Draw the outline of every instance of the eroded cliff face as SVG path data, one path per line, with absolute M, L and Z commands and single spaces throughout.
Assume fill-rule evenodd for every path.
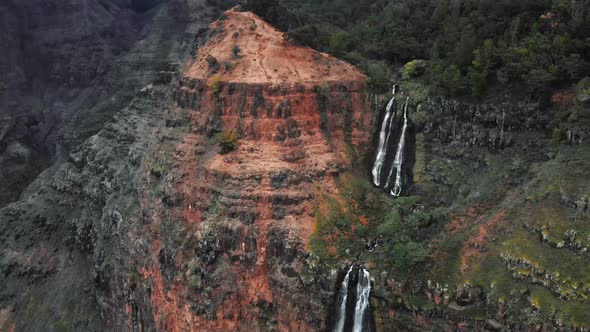
M 20 193 L 39 173 L 61 157 L 62 153 L 59 138 L 70 117 L 97 104 L 104 82 L 94 82 L 95 93 L 86 89 L 94 80 L 106 77 L 118 55 L 125 52 L 143 35 L 141 28 L 149 22 L 149 18 L 137 15 L 132 11 L 108 1 L 101 3 L 97 1 L 82 2 L 76 1 L 4 1 L 0 8 L 3 26 L 0 41 L 4 47 L 4 54 L 0 62 L 0 108 L 2 115 L 0 122 L 0 183 L 5 190 L 0 195 L 0 207 L 17 199 Z
M 0 4 L 0 17 L 2 28 L 0 42 L 4 48 L 4 55 L 0 61 L 0 169 L 0 186 L 5 189 L 0 195 L 0 207 L 15 200 L 41 171 L 56 163 L 64 162 L 69 152 L 75 152 L 87 138 L 97 133 L 112 116 L 132 100 L 137 90 L 154 81 L 170 79 L 191 41 L 186 36 L 206 28 L 218 11 L 203 0 L 180 1 L 172 0 L 158 6 L 159 1 L 144 0 L 132 1 L 17 1 L 7 0 Z
M 585 233 L 582 229 L 588 219 L 587 202 L 588 181 L 583 175 L 589 167 L 581 161 L 587 157 L 589 151 L 581 143 L 587 135 L 585 130 L 580 130 L 584 121 L 568 119 L 569 106 L 554 102 L 549 105 L 540 105 L 502 96 L 492 96 L 486 102 L 474 103 L 439 97 L 426 97 L 416 102 L 411 116 L 416 128 L 414 179 L 414 197 L 408 198 L 410 208 L 419 210 L 426 206 L 440 206 L 449 212 L 448 217 L 432 221 L 420 229 L 419 236 L 432 252 L 432 257 L 409 274 L 381 269 L 392 255 L 377 248 L 371 253 L 365 253 L 360 257 L 366 261 L 380 262 L 370 272 L 375 276 L 373 303 L 378 329 L 421 330 L 463 329 L 468 330 L 542 330 L 546 329 L 587 331 L 588 324 L 588 303 L 585 298 L 588 287 L 584 276 L 589 274 L 580 262 L 587 258 Z M 568 287 L 564 280 L 575 280 L 576 287 Z M 418 94 L 415 90 L 407 92 L 413 97 Z M 485 319 L 472 319 L 476 314 Z M 419 303 L 414 296 L 425 300 Z
M 69 133 L 72 150 L 62 153 L 63 160 L 43 172 L 26 190 L 21 200 L 0 209 L 0 330 L 16 331 L 111 330 L 131 331 L 244 330 L 328 330 L 335 325 L 337 292 L 352 262 L 371 272 L 371 308 L 377 330 L 523 329 L 546 322 L 533 328 L 585 329 L 588 289 L 587 249 L 588 191 L 584 125 L 567 127 L 554 120 L 557 107 L 541 111 L 537 105 L 498 100 L 485 104 L 470 104 L 442 98 L 425 98 L 412 89 L 401 90 L 411 97 L 404 182 L 409 184 L 401 199 L 389 198 L 371 184 L 363 160 L 372 158 L 379 115 L 372 108 L 364 76 L 348 64 L 312 50 L 292 45 L 282 34 L 252 14 L 229 11 L 205 33 L 204 22 L 213 11 L 202 1 L 169 1 L 152 11 L 154 26 L 131 50 L 117 58 L 120 66 L 101 77 L 99 93 L 75 99 L 66 108 L 71 111 L 79 103 L 89 106 L 74 119 L 103 112 L 113 119 L 87 118 L 95 124 Z M 396 208 L 404 217 L 428 218 L 417 234 L 433 255 L 415 271 L 391 266 L 399 257 L 378 233 L 380 224 Z M 5 157 L 20 162 L 31 160 L 20 133 L 25 121 L 11 119 L 0 126 L 0 145 Z M 235 135 L 237 148 L 224 155 L 220 153 L 218 134 Z M 425 216 L 431 206 L 453 209 L 451 214 Z M 398 132 L 403 119 L 397 114 L 393 128 Z M 19 53 L 9 59 L 19 68 Z M 565 133 L 552 137 L 556 125 Z M 185 50 L 193 57 L 180 63 Z M 136 1 L 115 1 L 126 6 Z
M 152 258 L 140 268 L 146 286 L 151 288 L 151 302 L 157 326 L 163 330 L 181 331 L 189 329 L 254 330 L 316 330 L 325 328 L 334 290 L 335 277 L 319 268 L 307 245 L 314 229 L 314 212 L 318 193 L 336 191 L 335 178 L 351 169 L 356 160 L 367 151 L 370 137 L 371 115 L 365 77 L 350 65 L 324 54 L 290 44 L 282 34 L 253 14 L 229 11 L 220 21 L 211 26 L 211 36 L 198 55 L 185 69 L 176 93 L 177 106 L 168 111 L 166 128 L 160 132 L 171 141 L 151 151 L 153 158 L 145 166 L 153 170 L 145 185 L 156 186 L 165 192 L 162 200 L 144 196 L 142 207 L 150 225 Z M 237 149 L 227 154 L 219 154 L 216 134 L 230 131 L 238 136 Z
M 252 14 L 230 11 L 205 34 L 196 21 L 186 26 L 169 28 L 197 38 L 199 52 L 175 74 L 172 67 L 146 73 L 144 78 L 152 83 L 134 92 L 132 100 L 97 132 L 65 156 L 63 161 L 46 170 L 29 187 L 23 199 L 0 210 L 0 268 L 0 327 L 19 330 L 150 330 L 177 331 L 210 329 L 217 330 L 324 330 L 333 304 L 337 271 L 327 270 L 309 250 L 309 241 L 314 229 L 318 194 L 338 192 L 335 180 L 354 166 L 368 149 L 372 119 L 365 77 L 349 64 L 309 49 L 291 45 L 282 34 Z M 170 15 L 192 19 L 201 4 L 170 1 L 161 7 L 161 24 L 168 26 Z M 221 155 L 216 134 L 230 131 L 237 135 L 237 150 Z M 166 33 L 154 32 L 159 37 L 144 46 L 171 47 L 170 52 L 195 49 L 193 44 L 182 47 L 174 41 L 160 42 Z M 128 59 L 170 62 L 144 52 Z
M 217 9 L 206 5 L 204 1 L 176 1 L 172 0 L 145 13 L 145 25 L 134 26 L 135 14 L 124 4 L 120 6 L 106 2 L 44 2 L 8 3 L 0 6 L 3 22 L 18 21 L 1 38 L 13 36 L 8 65 L 2 61 L 1 70 L 11 80 L 0 93 L 0 106 L 4 116 L 0 122 L 0 172 L 3 191 L 0 206 L 16 199 L 23 188 L 28 185 L 20 200 L 0 209 L 0 329 L 35 331 L 124 329 L 128 324 L 126 310 L 128 276 L 133 270 L 130 252 L 142 250 L 132 231 L 140 221 L 138 217 L 139 204 L 136 177 L 154 129 L 161 125 L 161 113 L 171 102 L 170 81 L 174 79 L 178 64 L 194 45 L 192 40 L 198 31 L 206 29 Z M 30 48 L 44 56 L 45 48 L 50 48 L 51 65 L 39 72 L 25 62 L 35 61 L 35 54 L 22 53 Z M 109 65 L 106 73 L 86 75 L 80 71 L 97 63 Z M 67 68 L 65 81 L 53 76 L 52 71 Z M 69 69 L 80 74 L 71 82 Z M 110 33 L 133 35 L 129 40 Z M 19 79 L 11 79 L 10 69 L 16 71 Z M 19 39 L 26 34 L 35 35 L 33 39 Z M 27 47 L 15 45 L 24 42 L 30 43 Z M 46 32 L 37 34 L 37 28 Z

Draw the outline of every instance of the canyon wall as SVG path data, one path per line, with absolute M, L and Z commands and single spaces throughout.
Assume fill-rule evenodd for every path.
M 0 294 L 1 326 L 18 330 L 152 330 L 178 331 L 207 329 L 292 330 L 324 330 L 334 304 L 336 271 L 327 270 L 309 250 L 309 241 L 314 229 L 318 195 L 337 192 L 336 179 L 357 165 L 368 150 L 372 120 L 366 78 L 351 65 L 307 48 L 291 45 L 283 35 L 253 14 L 230 11 L 204 34 L 196 22 L 185 29 L 189 35 L 198 35 L 197 45 L 186 44 L 184 50 L 197 53 L 180 67 L 167 67 L 147 76 L 153 83 L 135 91 L 130 103 L 119 111 L 95 134 L 63 156 L 63 161 L 45 170 L 27 189 L 24 198 L 1 209 Z M 221 155 L 218 135 L 235 134 L 236 149 Z M 174 1 L 160 10 L 175 11 Z M 216 66 L 205 54 L 218 57 Z M 261 68 L 251 67 L 261 58 Z
M 0 6 L 3 28 L 0 34 L 0 42 L 5 46 L 5 54 L 0 61 L 0 166 L 0 185 L 5 189 L 0 195 L 0 207 L 16 200 L 29 183 L 42 171 L 55 163 L 63 162 L 68 153 L 74 151 L 89 137 L 97 133 L 112 116 L 132 100 L 136 91 L 154 80 L 169 78 L 192 43 L 187 37 L 206 27 L 219 11 L 203 0 L 179 1 L 172 0 L 146 11 L 138 11 L 137 6 L 146 9 L 157 3 L 153 1 L 94 1 L 5 1 Z
M 323 330 L 332 306 L 335 276 L 320 268 L 308 246 L 315 226 L 314 213 L 319 193 L 338 191 L 334 180 L 341 174 L 349 171 L 368 150 L 372 115 L 364 76 L 348 64 L 306 48 L 291 45 L 282 34 L 253 14 L 228 11 L 223 19 L 212 26 L 208 42 L 199 48 L 197 56 L 187 65 L 175 95 L 178 106 L 170 110 L 166 119 L 168 128 L 161 133 L 171 141 L 152 150 L 153 159 L 146 165 L 147 169 L 156 169 L 145 182 L 165 189 L 164 199 L 160 201 L 145 197 L 142 206 L 149 218 L 152 240 L 152 259 L 141 268 L 145 283 L 152 291 L 151 299 L 157 326 L 164 330 L 182 331 L 187 329 L 302 330 Z M 221 154 L 216 140 L 219 135 L 235 135 L 237 149 Z
M 20 189 L 36 177 L 17 201 L 0 209 L 0 330 L 88 331 L 287 330 L 328 330 L 335 326 L 339 288 L 353 262 L 371 274 L 371 323 L 377 330 L 524 329 L 548 311 L 547 327 L 583 327 L 588 283 L 572 266 L 584 268 L 588 245 L 583 228 L 589 217 L 583 142 L 588 133 L 582 126 L 560 127 L 551 111 L 529 103 L 499 100 L 476 104 L 439 97 L 427 98 L 414 86 L 401 91 L 410 98 L 403 178 L 405 197 L 393 199 L 371 184 L 366 162 L 374 158 L 381 105 L 368 93 L 367 78 L 353 66 L 333 57 L 297 45 L 254 14 L 232 10 L 208 26 L 216 10 L 208 2 L 171 0 L 164 3 L 127 1 L 48 4 L 47 16 L 31 26 L 30 33 L 89 12 L 113 15 L 110 20 L 90 17 L 79 34 L 58 26 L 46 42 L 34 41 L 32 48 L 52 48 L 50 65 L 29 66 L 11 13 L 19 4 L 0 5 L 0 11 L 9 32 L 0 36 L 15 51 L 0 68 L 14 86 L 0 85 L 3 101 L 11 110 L 0 128 L 0 161 L 7 187 L 26 163 L 39 159 L 30 153 L 31 146 L 44 141 L 48 162 L 27 174 Z M 410 254 L 428 251 L 418 267 L 401 268 L 394 264 L 405 258 L 398 245 L 385 240 L 382 224 L 389 219 L 400 221 L 390 231 L 413 235 Z M 15 93 L 32 82 L 47 81 L 46 102 L 36 105 L 39 98 Z M 391 128 L 398 137 L 404 121 L 399 107 Z M 391 166 L 398 141 L 392 140 L 385 163 Z M 80 56 L 66 57 L 68 48 L 82 44 Z M 122 27 L 126 37 L 111 35 L 111 27 Z M 18 189 L 0 205 L 16 200 Z M 26 68 L 43 68 L 37 77 Z M 52 16 L 56 12 L 70 13 L 61 19 Z M 11 116 L 26 109 L 24 119 Z M 113 40 L 125 40 L 125 45 L 110 45 Z
M 46 2 L 4 3 L 0 8 L 6 23 L 15 21 L 0 38 L 11 37 L 9 55 L 0 67 L 3 72 L 16 71 L 19 78 L 4 84 L 0 96 L 3 118 L 0 124 L 0 169 L 3 192 L 0 207 L 22 196 L 1 210 L 0 291 L 0 329 L 61 331 L 66 330 L 104 330 L 127 326 L 125 288 L 101 274 L 104 268 L 125 281 L 131 262 L 125 259 L 127 250 L 136 250 L 134 246 L 120 248 L 109 256 L 95 248 L 115 248 L 118 243 L 112 223 L 116 203 L 126 204 L 124 211 L 131 211 L 139 206 L 133 180 L 153 130 L 160 125 L 158 115 L 171 100 L 170 84 L 180 62 L 192 51 L 195 36 L 207 27 L 218 10 L 199 0 L 191 1 L 170 1 L 139 17 L 129 9 L 108 2 L 60 3 Z M 106 68 L 104 72 L 86 75 L 84 68 Z M 38 57 L 50 60 L 51 65 L 34 65 Z M 62 72 L 64 80 L 53 74 Z M 45 30 L 38 34 L 35 29 Z

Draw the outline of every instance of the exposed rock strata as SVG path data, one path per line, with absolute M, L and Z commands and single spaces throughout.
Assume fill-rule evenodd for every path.
M 253 14 L 228 11 L 224 19 L 212 26 L 213 35 L 186 69 L 176 94 L 178 109 L 172 110 L 168 118 L 170 127 L 166 135 L 173 138 L 173 150 L 160 149 L 153 152 L 174 167 L 149 181 L 166 182 L 166 202 L 145 201 L 144 205 L 151 217 L 152 228 L 161 228 L 173 223 L 193 236 L 187 245 L 171 249 L 164 243 L 175 240 L 160 232 L 153 233 L 152 260 L 141 272 L 152 290 L 152 302 L 156 324 L 162 329 L 179 331 L 192 328 L 267 330 L 316 330 L 324 328 L 333 290 L 333 275 L 314 268 L 307 248 L 314 226 L 313 214 L 317 192 L 337 192 L 334 180 L 340 173 L 350 170 L 356 158 L 367 150 L 371 121 L 365 77 L 352 66 L 323 54 L 289 44 L 283 35 Z M 221 131 L 234 131 L 239 138 L 237 150 L 225 155 L 219 154 L 214 137 Z M 225 68 L 217 68 L 212 56 L 220 63 L 231 61 Z M 233 45 L 239 45 L 240 52 L 232 52 Z
M 524 132 L 545 131 L 549 117 L 541 112 L 539 112 L 537 107 L 523 103 L 517 104 L 510 103 L 502 104 L 469 104 L 443 98 L 432 98 L 422 105 L 423 111 L 429 114 L 429 118 L 434 120 L 426 124 L 424 129 L 427 134 L 444 144 L 457 143 L 467 147 L 485 147 L 494 151 L 511 146 L 518 140 L 518 136 Z
M 250 47 L 264 44 L 305 56 L 284 68 L 297 68 L 305 79 L 286 75 L 278 67 L 275 78 L 267 82 L 243 79 L 229 71 L 199 73 L 191 70 L 200 64 L 199 56 L 182 70 L 182 79 L 177 81 L 173 65 L 148 76 L 154 81 L 135 93 L 133 101 L 100 130 L 66 156 L 63 162 L 46 170 L 27 190 L 27 198 L 1 209 L 0 304 L 2 323 L 20 330 L 61 329 L 81 330 L 149 330 L 154 328 L 170 331 L 210 329 L 225 330 L 240 328 L 254 330 L 320 330 L 325 328 L 336 276 L 323 268 L 306 247 L 314 226 L 314 198 L 317 192 L 336 192 L 335 177 L 349 169 L 368 147 L 371 120 L 365 77 L 350 65 L 323 54 L 290 45 L 281 34 L 252 14 L 230 12 L 204 47 L 211 47 L 212 54 L 242 24 L 242 55 L 232 60 L 235 73 L 243 72 L 240 61 L 251 61 L 256 54 L 249 54 Z M 239 135 L 238 149 L 226 155 L 219 154 L 214 134 L 231 129 Z M 161 8 L 184 14 L 174 1 Z M 257 42 L 257 31 L 267 38 Z M 85 294 L 71 294 L 75 290 L 83 290 Z
M 0 311 L 2 315 L 1 329 L 8 327 L 29 331 L 133 329 L 132 308 L 127 302 L 142 303 L 149 295 L 129 294 L 139 276 L 137 264 L 131 257 L 147 257 L 136 232 L 141 224 L 136 176 L 141 179 L 141 162 L 152 138 L 153 130 L 161 125 L 161 113 L 172 101 L 172 91 L 168 85 L 175 75 L 179 61 L 193 48 L 191 38 L 207 25 L 214 10 L 199 0 L 191 1 L 170 1 L 145 15 L 153 18 L 151 28 L 143 32 L 133 29 L 121 29 L 141 40 L 131 49 L 116 55 L 89 47 L 100 54 L 100 58 L 84 55 L 61 59 L 65 61 L 107 61 L 111 67 L 105 75 L 92 75 L 75 82 L 74 86 L 56 88 L 53 84 L 63 84 L 51 75 L 44 75 L 54 67 L 44 68 L 45 72 L 23 75 L 34 67 L 20 68 L 24 79 L 10 81 L 20 86 L 9 86 L 0 97 L 7 118 L 0 126 L 0 143 L 3 183 L 18 190 L 8 195 L 1 205 L 14 199 L 23 186 L 55 159 L 59 162 L 44 171 L 30 184 L 20 200 L 0 210 Z M 48 31 L 67 29 L 77 19 L 83 19 L 78 10 L 98 15 L 107 9 L 94 8 L 95 2 L 89 1 L 71 7 L 65 2 L 56 3 L 44 2 L 47 7 L 44 13 Z M 68 34 L 59 32 L 51 37 L 59 39 L 43 46 L 53 48 L 51 54 L 68 51 L 67 45 L 77 44 L 79 53 L 87 51 L 79 39 L 69 39 Z M 36 104 L 36 95 L 27 93 L 26 82 L 30 76 L 36 81 L 45 80 L 46 90 L 36 91 L 45 94 L 48 104 Z M 26 15 L 30 10 L 41 11 L 34 1 L 0 7 L 10 15 Z M 154 325 L 149 305 L 144 305 L 144 311 L 135 313 L 135 321 L 147 328 Z M 93 45 L 106 43 L 105 39 L 93 40 L 99 34 L 88 24 L 81 38 Z M 101 2 L 113 10 L 109 13 L 122 21 L 125 9 Z M 45 148 L 56 150 L 47 152 L 50 160 L 44 164 L 37 154 Z M 53 144 L 64 139 L 72 153 Z M 30 161 L 41 167 L 29 172 L 25 163 Z M 10 181 L 20 178 L 22 170 L 26 179 L 18 184 Z M 65 62 L 51 58 L 52 65 L 60 66 Z M 15 59 L 31 59 L 30 55 L 18 55 Z M 13 173 L 10 165 L 13 161 L 18 163 Z M 68 13 L 70 20 L 55 15 Z M 28 28 L 34 27 L 37 21 L 30 21 Z M 131 45 L 118 45 L 124 49 Z
M 136 90 L 156 80 L 169 80 L 179 63 L 182 55 L 191 42 L 184 33 L 193 34 L 207 26 L 216 10 L 205 4 L 205 0 L 178 1 L 173 0 L 139 14 L 135 9 L 152 7 L 157 1 L 142 0 L 136 1 L 95 0 L 85 1 L 9 1 L 0 4 L 0 20 L 3 27 L 0 32 L 0 43 L 5 46 L 6 54 L 0 60 L 0 180 L 0 186 L 5 189 L 0 195 L 0 207 L 17 199 L 24 188 L 42 171 L 53 164 L 63 162 L 68 153 L 77 149 L 85 139 L 97 133 L 116 113 L 133 99 Z

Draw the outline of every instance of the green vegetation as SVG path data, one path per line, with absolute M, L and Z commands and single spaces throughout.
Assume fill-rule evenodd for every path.
M 349 46 L 349 36 L 347 33 L 343 32 L 336 32 L 331 36 L 330 43 L 330 50 L 331 54 L 333 54 L 337 56 L 342 56 L 344 55 L 346 50 Z
M 221 91 L 223 83 L 221 77 L 219 76 L 214 76 L 210 81 L 208 85 L 211 90 L 215 95 L 219 95 L 219 94 Z
M 336 261 L 340 258 L 366 254 L 366 247 L 372 243 L 378 243 L 370 259 L 379 262 L 379 266 L 385 269 L 389 268 L 402 275 L 411 273 L 419 264 L 428 261 L 431 253 L 429 249 L 418 237 L 419 232 L 445 219 L 447 215 L 439 210 L 435 211 L 427 211 L 416 207 L 420 205 L 417 197 L 408 197 L 394 200 L 381 194 L 378 189 L 373 188 L 362 175 L 347 174 L 339 180 L 339 196 L 321 194 L 321 198 L 317 202 L 315 213 L 316 221 L 316 231 L 311 242 L 312 251 L 322 259 L 329 262 Z
M 491 318 L 501 304 L 508 322 L 557 325 L 570 329 L 590 326 L 590 272 L 586 266 L 590 244 L 590 220 L 586 212 L 590 153 L 585 140 L 590 121 L 590 43 L 590 0 L 503 0 L 455 1 L 449 0 L 351 1 L 329 0 L 260 0 L 283 8 L 266 17 L 287 28 L 290 37 L 311 47 L 331 53 L 356 65 L 367 73 L 371 90 L 385 94 L 395 81 L 411 99 L 411 118 L 416 132 L 414 174 L 415 196 L 393 199 L 371 185 L 364 170 L 338 176 L 338 194 L 319 193 L 315 212 L 316 230 L 310 247 L 327 265 L 339 266 L 345 261 L 357 260 L 399 282 L 408 284 L 429 280 L 448 290 L 443 294 L 454 300 L 458 289 L 471 287 L 481 289 L 486 302 L 484 306 L 459 304 L 466 320 Z M 539 122 L 548 124 L 538 129 L 511 128 L 506 146 L 490 148 L 468 142 L 468 138 L 451 137 L 449 142 L 438 136 L 431 114 L 418 106 L 430 96 L 441 94 L 498 104 L 500 99 L 515 108 L 481 107 L 490 127 L 522 116 L 520 101 L 539 106 Z M 400 291 L 399 299 L 405 307 L 427 315 L 434 310 L 449 310 L 448 306 L 437 304 L 423 296 Z M 380 286 L 377 275 L 375 292 L 387 292 L 387 286 Z M 391 309 L 393 301 L 379 309 Z M 381 294 L 377 302 L 389 297 Z
M 273 16 L 278 26 L 289 26 L 289 35 L 304 44 L 342 57 L 367 71 L 370 77 L 376 72 L 374 63 L 388 64 L 394 70 L 408 63 L 401 73 L 405 79 L 425 72 L 425 79 L 440 92 L 452 95 L 470 94 L 476 96 L 482 95 L 490 85 L 514 83 L 525 86 L 529 96 L 538 96 L 552 86 L 556 87 L 568 82 L 575 82 L 590 72 L 588 60 L 590 49 L 586 41 L 590 34 L 588 27 L 590 19 L 590 0 L 566 1 L 532 0 L 522 1 L 502 0 L 460 1 L 438 0 L 432 1 L 418 0 L 388 1 L 290 0 L 272 1 L 253 1 L 252 7 L 272 12 L 272 2 L 285 8 L 283 16 Z M 373 86 L 384 91 L 385 87 L 379 84 Z M 264 2 L 264 6 L 255 7 L 257 2 Z
M 240 51 L 241 53 L 241 49 L 238 45 L 234 45 L 232 49 L 232 57 L 236 58 L 239 57 Z
M 584 174 L 588 173 L 588 165 L 582 160 L 588 160 L 588 147 L 557 144 L 555 158 L 534 165 L 527 171 L 524 157 L 514 157 L 511 162 L 509 156 L 487 155 L 488 172 L 480 175 L 480 180 L 471 184 L 472 188 L 486 188 L 491 183 L 498 182 L 497 174 L 531 177 L 524 188 L 508 189 L 514 192 L 495 202 L 484 202 L 481 198 L 493 197 L 494 193 L 486 193 L 477 200 L 484 204 L 471 212 L 465 219 L 476 223 L 463 229 L 452 230 L 457 233 L 444 239 L 439 244 L 437 266 L 432 276 L 438 282 L 459 286 L 465 283 L 480 286 L 490 298 L 503 302 L 509 315 L 518 320 L 529 320 L 532 309 L 539 322 L 554 320 L 571 327 L 588 326 L 590 322 L 590 308 L 588 291 L 590 283 L 588 268 L 584 262 L 588 260 L 588 253 L 584 250 L 589 247 L 590 225 L 588 216 L 576 211 L 572 203 L 565 203 L 587 193 L 590 183 Z M 506 210 L 506 216 L 498 220 L 496 228 L 486 228 L 487 237 L 476 237 L 481 230 L 480 226 L 493 219 L 498 213 L 498 207 Z M 464 256 L 468 248 L 484 248 L 472 256 Z M 462 257 L 468 257 L 467 268 L 463 269 Z M 459 204 L 468 205 L 469 198 Z M 455 215 L 452 220 L 462 220 Z
M 424 74 L 425 70 L 427 66 L 427 62 L 424 60 L 414 60 L 405 64 L 402 69 L 401 73 L 402 79 L 406 80 L 409 79 L 418 77 Z
M 225 71 L 230 71 L 232 70 L 234 66 L 232 62 L 230 61 L 224 61 L 223 63 L 223 67 Z
M 220 133 L 217 138 L 219 147 L 220 147 L 220 153 L 222 154 L 226 154 L 235 150 L 237 146 L 238 140 L 237 134 L 233 131 L 229 130 L 227 130 Z
M 75 330 L 81 326 L 86 326 L 90 329 L 95 330 L 99 330 L 104 329 L 101 322 L 100 316 L 96 309 L 96 305 L 89 296 L 78 291 L 89 286 L 72 278 L 66 281 L 72 286 L 60 291 L 54 290 L 51 284 L 47 285 L 44 289 L 40 287 L 27 290 L 23 295 L 23 306 L 22 310 L 14 320 L 16 321 L 16 330 L 23 331 L 71 331 Z M 51 298 L 51 302 L 46 300 Z
M 152 175 L 158 178 L 160 178 L 161 177 L 163 172 L 163 168 L 162 164 L 157 161 L 155 161 L 152 165 L 150 172 Z
M 385 62 L 379 61 L 372 61 L 367 63 L 366 67 L 366 71 L 369 78 L 369 86 L 376 90 L 384 91 L 390 87 L 390 78 L 392 75 L 391 69 L 387 66 Z
M 209 69 L 214 73 L 220 70 L 220 64 L 218 60 L 214 57 L 210 55 L 207 55 L 206 59 Z

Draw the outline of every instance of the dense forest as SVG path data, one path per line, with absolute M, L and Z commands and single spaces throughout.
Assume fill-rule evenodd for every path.
M 382 91 L 390 85 L 389 79 L 402 67 L 401 76 L 406 79 L 422 76 L 440 93 L 455 96 L 466 96 L 482 97 L 487 89 L 496 85 L 518 85 L 530 97 L 542 96 L 545 90 L 577 82 L 590 72 L 588 60 L 590 53 L 590 0 L 530 0 L 522 1 L 500 0 L 409 0 L 405 1 L 281 0 L 253 1 L 254 9 L 281 28 L 288 31 L 290 36 L 301 43 L 334 54 L 359 66 L 368 73 L 375 88 Z

